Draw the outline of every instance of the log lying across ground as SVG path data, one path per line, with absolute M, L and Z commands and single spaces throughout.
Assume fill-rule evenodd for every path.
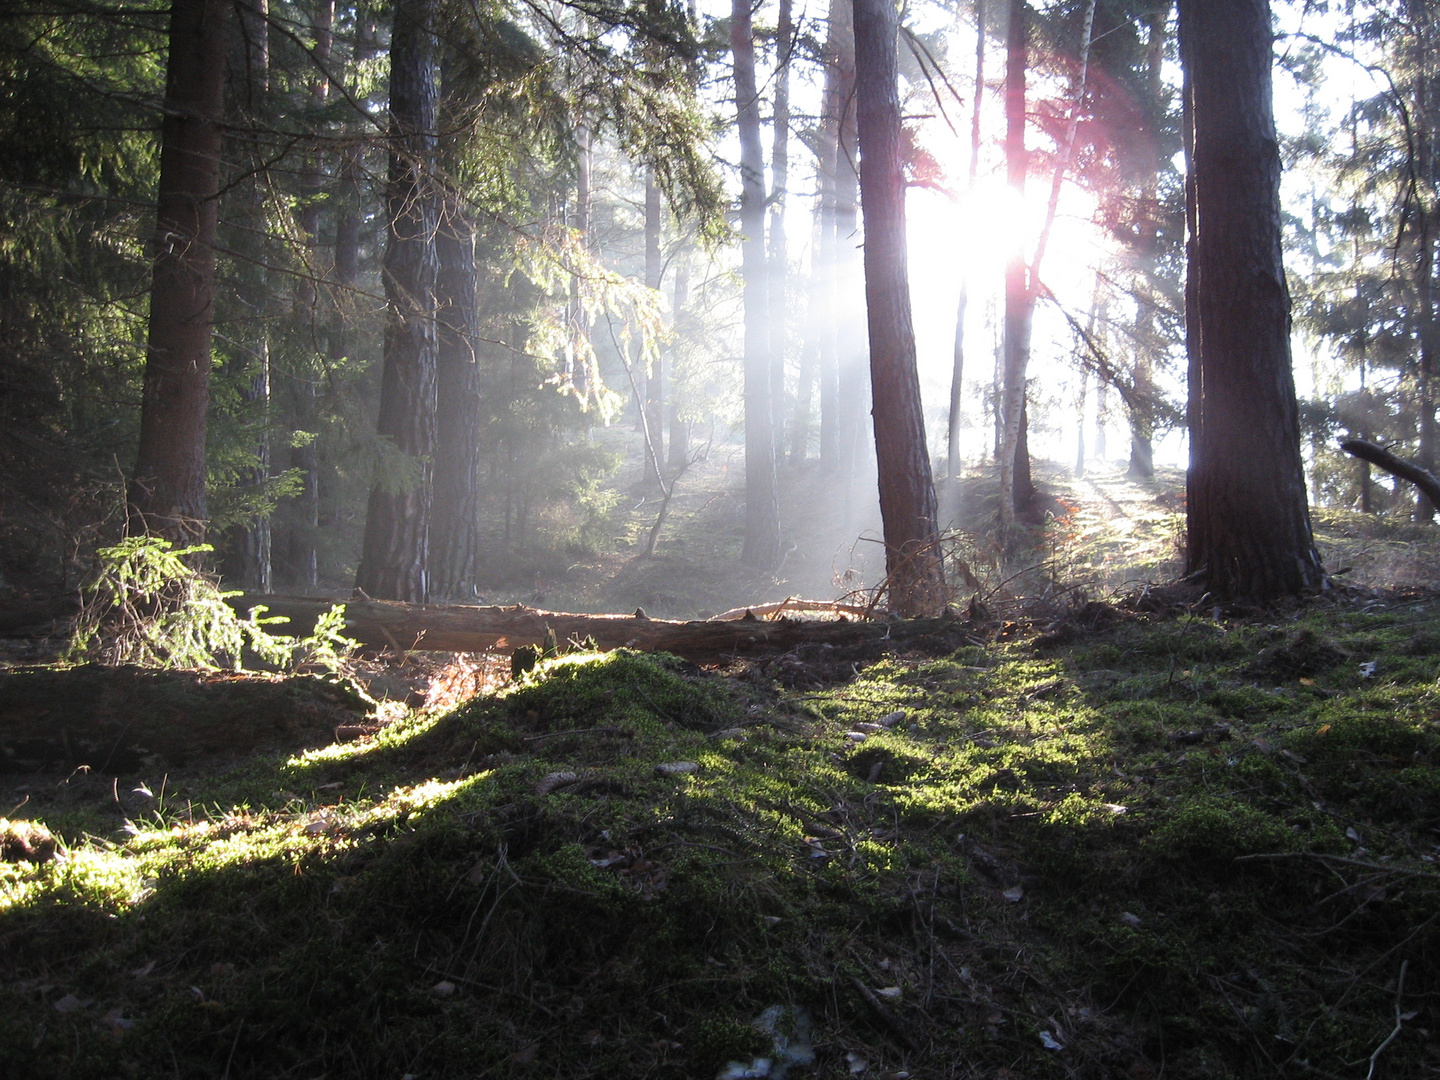
M 1347 453 L 1375 465 L 1391 474 L 1415 484 L 1434 506 L 1440 506 L 1440 479 L 1417 463 L 1399 457 L 1380 446 L 1363 440 L 1352 439 L 1340 442 L 1340 448 Z
M 548 631 L 563 645 L 591 642 L 600 651 L 624 647 L 647 651 L 666 651 L 697 662 L 717 662 L 729 658 L 783 651 L 808 642 L 839 646 L 892 637 L 912 637 L 958 626 L 953 620 L 911 620 L 905 622 L 783 619 L 777 622 L 745 617 L 737 620 L 684 622 L 649 618 L 643 615 L 591 615 L 544 611 L 520 606 L 415 605 L 369 599 L 346 602 L 346 634 L 369 647 L 460 652 L 510 650 L 526 645 L 543 645 Z M 339 600 L 244 594 L 229 601 L 241 613 L 263 604 L 270 614 L 291 619 L 285 633 L 308 633 L 318 617 Z

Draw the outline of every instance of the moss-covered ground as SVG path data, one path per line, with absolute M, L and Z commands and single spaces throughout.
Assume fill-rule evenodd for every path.
M 577 655 L 546 662 L 522 681 L 448 709 L 420 710 L 370 739 L 294 755 L 260 755 L 229 771 L 189 773 L 117 780 L 115 801 L 57 809 L 45 822 L 64 842 L 59 860 L 0 863 L 0 1077 L 134 1077 L 709 1077 L 768 1048 L 751 1022 L 773 1004 L 809 1015 L 816 1060 L 790 1077 L 1418 1077 L 1440 1073 L 1440 864 L 1440 598 L 1370 597 L 1247 619 L 1092 608 L 1056 623 L 974 626 L 969 646 L 807 667 L 804 655 L 716 672 L 663 656 Z M 153 799 L 122 816 L 119 794 L 145 779 Z

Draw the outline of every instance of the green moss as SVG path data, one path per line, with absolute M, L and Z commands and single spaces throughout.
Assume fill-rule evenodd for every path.
M 1218 861 L 1256 853 L 1282 850 L 1289 846 L 1290 832 L 1284 823 L 1238 799 L 1196 795 L 1176 799 L 1152 834 L 1150 842 L 1154 847 L 1176 857 L 1196 857 Z

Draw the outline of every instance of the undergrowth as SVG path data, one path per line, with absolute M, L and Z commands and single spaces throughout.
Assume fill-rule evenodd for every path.
M 420 712 L 364 741 L 251 763 L 227 774 L 171 777 L 168 800 L 128 835 L 80 817 L 46 822 L 65 842 L 62 859 L 0 864 L 0 1074 L 9 1076 L 708 1077 L 768 1050 L 752 1021 L 773 1005 L 813 1017 L 816 1062 L 791 1076 L 1102 1077 L 1422 1076 L 1440 1070 L 1435 1016 L 1440 823 L 1440 632 L 1424 607 L 1334 605 L 1273 622 L 1134 616 L 1046 648 L 1024 626 L 944 656 L 889 655 L 816 692 L 786 691 L 753 666 L 720 675 L 663 655 L 587 654 L 547 660 L 502 691 L 444 712 Z

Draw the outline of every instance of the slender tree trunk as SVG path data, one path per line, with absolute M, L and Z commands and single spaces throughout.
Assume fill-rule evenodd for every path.
M 819 239 L 812 267 L 819 314 L 815 322 L 819 356 L 820 438 L 820 462 L 832 473 L 840 467 L 840 401 L 838 320 L 837 177 L 839 168 L 841 115 L 844 109 L 841 84 L 841 36 L 850 32 L 849 0 L 831 0 L 825 54 L 825 73 L 817 166 L 819 190 Z
M 672 475 L 677 475 L 687 464 L 689 454 L 690 422 L 684 418 L 681 397 L 681 383 L 677 376 L 677 365 L 671 362 L 668 468 Z M 677 339 L 684 340 L 687 333 L 690 278 L 690 263 L 687 246 L 677 257 L 673 300 L 673 328 Z
M 391 442 L 415 474 L 402 481 L 382 475 L 371 490 L 357 585 L 372 597 L 425 603 L 428 595 L 429 519 L 436 416 L 435 238 L 436 214 L 430 170 L 436 155 L 436 101 L 433 30 L 436 0 L 397 0 L 391 46 L 391 145 L 387 199 L 388 238 L 383 273 L 388 304 L 378 434 Z
M 174 0 L 171 11 L 150 313 L 137 460 L 127 491 L 129 528 L 133 534 L 152 533 L 182 543 L 203 540 L 206 523 L 206 428 L 209 393 L 219 172 L 229 0 Z
M 1017 485 L 1015 470 L 1023 421 L 1026 372 L 1033 307 L 1020 224 L 1016 221 L 1014 245 L 1005 269 L 1004 361 L 1000 403 L 1001 435 L 998 457 L 1000 492 L 1000 529 L 1003 545 L 1013 544 L 1016 513 L 1024 494 Z M 1028 33 L 1026 0 L 1010 0 L 1005 91 L 1007 181 L 1019 205 L 1023 200 L 1028 169 L 1028 153 L 1025 146 L 1026 108 L 1026 74 L 1028 63 Z
M 567 348 L 567 375 L 583 399 L 588 395 L 592 386 L 589 356 L 591 351 L 589 345 L 590 325 L 581 300 L 580 277 L 572 273 L 570 285 L 569 330 L 571 340 Z M 592 135 L 589 127 L 582 123 L 577 132 L 578 169 L 574 215 L 571 225 L 576 232 L 581 246 L 588 247 L 589 241 L 592 191 Z
M 790 57 L 794 29 L 792 19 L 792 0 L 779 0 L 774 80 L 773 135 L 772 144 L 768 280 L 771 333 L 771 385 L 772 419 L 777 461 L 783 451 L 787 413 L 785 387 L 786 360 L 788 352 L 788 306 L 787 297 L 788 253 L 785 226 L 785 201 L 787 197 L 790 117 L 789 94 Z
M 744 360 L 746 520 L 743 561 L 754 569 L 773 570 L 779 561 L 780 541 L 771 399 L 770 336 L 766 271 L 763 160 L 761 149 L 759 99 L 756 87 L 753 37 L 749 0 L 735 0 L 732 8 L 731 37 L 740 146 L 742 261 L 744 317 Z
M 302 486 L 294 507 L 289 556 L 291 573 L 307 588 L 317 588 L 319 581 L 318 537 L 320 496 L 318 447 L 313 439 L 292 448 L 292 466 L 301 474 Z M 314 335 L 319 335 L 318 291 L 313 279 L 320 278 L 320 222 L 324 200 L 324 172 L 319 154 L 309 155 L 300 178 L 301 202 L 296 216 L 303 239 L 303 268 L 308 276 L 298 279 L 295 300 L 296 314 L 301 325 L 308 325 Z M 297 427 L 313 434 L 318 427 L 317 387 L 321 374 L 313 362 L 308 362 L 293 376 Z M 321 70 L 327 66 L 331 49 L 334 0 L 318 0 L 314 9 L 314 56 Z M 318 112 L 328 100 L 329 79 L 317 69 L 310 82 L 310 106 Z
M 962 278 L 957 305 L 953 351 L 947 435 L 947 486 L 952 492 L 957 490 L 960 467 L 960 440 L 965 350 L 965 326 L 968 308 L 968 276 Z M 967 191 L 973 192 L 977 178 L 981 140 L 981 115 L 984 93 L 984 67 L 986 39 L 986 0 L 975 0 L 976 35 L 975 69 L 972 102 L 970 158 Z
M 241 390 L 243 401 L 258 419 L 258 437 L 254 443 L 255 463 L 241 479 L 241 486 L 260 494 L 268 482 L 270 469 L 271 375 L 267 284 L 264 266 L 264 238 L 268 230 L 265 206 L 265 155 L 255 132 L 261 124 L 269 88 L 269 45 L 268 0 L 244 0 L 237 4 L 244 85 L 242 93 L 231 92 L 241 118 L 238 127 L 251 133 L 236 139 L 244 173 L 233 194 L 241 221 L 231 243 L 240 255 L 236 269 L 236 298 L 245 327 L 233 335 L 247 354 L 248 382 Z M 234 576 L 240 588 L 250 592 L 272 592 L 272 527 L 269 513 L 236 528 L 232 536 Z
M 664 350 L 658 350 L 646 379 L 646 477 L 648 482 L 660 484 L 662 469 L 665 463 L 664 448 L 665 387 Z M 645 180 L 645 278 L 647 287 L 656 290 L 660 289 L 664 265 L 661 248 L 663 218 L 660 192 L 652 168 L 647 168 Z
M 1154 394 L 1153 364 L 1162 347 L 1157 329 L 1156 312 L 1159 300 L 1155 284 L 1160 252 L 1158 181 L 1161 165 L 1158 136 L 1164 108 L 1162 70 L 1167 36 L 1166 29 L 1170 7 L 1168 0 L 1163 1 L 1145 17 L 1148 29 L 1144 110 L 1146 114 L 1146 134 L 1155 147 L 1140 186 L 1141 218 L 1137 248 L 1138 280 L 1133 379 L 1137 402 L 1129 407 L 1131 447 L 1128 475 L 1133 478 L 1148 478 L 1154 475 L 1153 444 L 1155 428 L 1154 408 L 1148 403 Z
M 1086 468 L 1086 446 L 1084 426 L 1085 409 L 1088 395 L 1088 369 L 1082 367 L 1080 387 L 1077 398 L 1077 447 L 1074 474 L 1077 479 L 1084 477 Z
M 864 261 L 875 440 L 891 609 L 905 616 L 935 615 L 944 608 L 945 594 L 936 518 L 936 500 L 926 442 L 910 306 L 905 229 L 905 185 L 897 63 L 898 12 L 891 0 L 854 0 L 861 197 L 865 222 Z
M 851 6 L 841 4 L 842 24 L 839 37 L 839 98 L 841 105 L 836 176 L 836 311 L 839 427 L 839 476 L 848 489 L 859 470 L 867 439 L 866 413 L 869 407 L 870 387 L 864 346 L 865 319 L 861 306 L 864 297 L 860 237 L 856 63 L 856 43 Z
M 1281 257 L 1280 162 L 1272 110 L 1272 33 L 1268 0 L 1180 0 L 1180 41 L 1189 97 L 1193 164 L 1192 233 L 1187 285 L 1187 335 L 1192 352 L 1190 393 L 1191 461 L 1187 485 L 1187 571 L 1219 598 L 1267 600 L 1320 587 L 1324 576 L 1312 537 L 1299 446 L 1299 430 L 1290 359 L 1289 298 Z

